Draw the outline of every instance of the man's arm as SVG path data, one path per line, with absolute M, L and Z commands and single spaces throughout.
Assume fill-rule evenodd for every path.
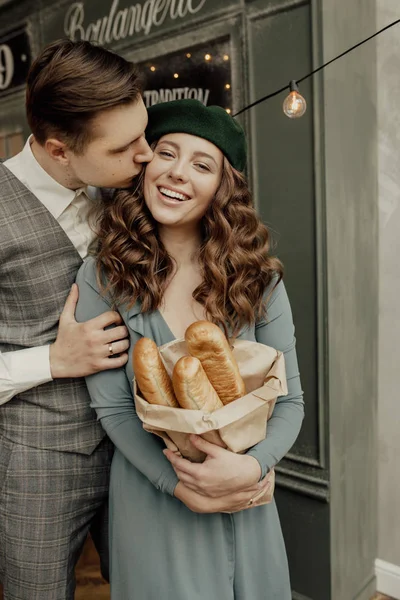
M 99 316 L 84 323 L 78 323 L 75 319 L 75 310 L 78 299 L 78 287 L 74 284 L 68 297 L 60 318 L 57 338 L 53 344 L 10 352 L 0 353 L 0 405 L 6 403 L 17 394 L 57 378 L 83 377 L 103 370 L 119 368 L 127 362 L 127 350 L 129 346 L 128 333 L 119 314 L 115 311 L 110 310 Z M 110 358 L 110 347 L 111 343 L 113 358 Z

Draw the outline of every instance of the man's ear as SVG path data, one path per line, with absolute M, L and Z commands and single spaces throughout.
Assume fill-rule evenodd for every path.
M 51 158 L 63 166 L 67 166 L 69 163 L 68 153 L 69 149 L 65 143 L 55 138 L 50 138 L 46 140 L 44 147 L 46 151 L 50 158 Z

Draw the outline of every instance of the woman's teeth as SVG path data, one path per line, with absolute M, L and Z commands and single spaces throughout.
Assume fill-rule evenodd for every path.
M 173 191 L 166 188 L 160 187 L 159 190 L 162 194 L 170 198 L 179 200 L 180 201 L 184 201 L 189 199 L 186 195 L 176 192 Z

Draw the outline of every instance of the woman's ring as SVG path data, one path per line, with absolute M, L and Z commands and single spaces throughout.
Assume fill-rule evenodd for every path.
M 113 345 L 111 342 L 109 345 L 109 356 L 112 356 L 113 354 Z

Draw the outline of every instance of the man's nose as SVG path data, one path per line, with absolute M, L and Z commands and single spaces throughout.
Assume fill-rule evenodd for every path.
M 146 163 L 151 161 L 153 157 L 153 152 L 146 140 L 144 136 L 143 136 L 139 150 L 134 156 L 134 162 L 139 163 Z

